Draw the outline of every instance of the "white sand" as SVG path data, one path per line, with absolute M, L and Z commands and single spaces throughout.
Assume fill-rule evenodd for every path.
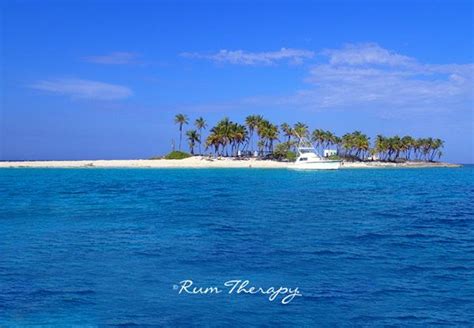
M 381 162 L 376 161 L 372 162 L 344 162 L 341 168 L 362 168 L 360 169 L 369 168 L 421 168 L 442 167 L 460 167 L 463 165 L 440 162 L 413 162 L 411 161 L 403 163 L 395 163 Z
M 69 161 L 10 161 L 0 162 L 0 168 L 16 167 L 35 168 L 118 168 L 287 168 L 292 165 L 291 163 L 263 160 L 257 160 L 253 159 L 247 160 L 235 160 L 231 158 L 214 159 L 210 160 L 205 157 L 197 156 L 181 160 L 167 160 L 163 159 L 153 160 L 144 160 L 140 159 L 132 160 L 91 160 Z M 459 167 L 459 165 L 446 163 L 434 163 L 410 162 L 401 164 L 374 162 L 344 162 L 341 168 L 376 168 L 399 167 L 411 168 L 430 167 Z

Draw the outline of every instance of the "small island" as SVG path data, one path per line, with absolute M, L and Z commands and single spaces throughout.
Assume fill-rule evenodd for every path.
M 286 123 L 274 124 L 260 115 L 248 115 L 243 124 L 232 121 L 227 117 L 221 120 L 205 135 L 208 125 L 205 119 L 201 117 L 195 119 L 193 129 L 183 130 L 190 123 L 186 114 L 176 114 L 174 121 L 179 131 L 179 140 L 177 150 L 173 144 L 173 149 L 166 155 L 145 159 L 115 160 L 45 161 L 0 161 L 0 167 L 89 168 L 289 168 L 296 159 L 296 148 L 302 137 L 309 139 L 317 150 L 324 158 L 342 161 L 341 168 L 416 168 L 439 167 L 458 167 L 462 165 L 440 162 L 444 143 L 441 139 L 432 137 L 422 138 L 377 135 L 372 143 L 370 137 L 359 131 L 347 133 L 339 137 L 330 131 L 322 129 L 311 130 L 306 123 L 298 122 L 293 125 Z M 189 152 L 182 151 L 183 131 L 186 140 Z

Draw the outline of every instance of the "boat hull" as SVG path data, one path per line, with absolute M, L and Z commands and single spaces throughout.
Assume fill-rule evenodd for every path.
M 339 169 L 341 165 L 341 161 L 334 160 L 322 160 L 320 161 L 314 161 L 298 163 L 298 162 L 288 167 L 291 169 L 300 170 L 334 170 Z

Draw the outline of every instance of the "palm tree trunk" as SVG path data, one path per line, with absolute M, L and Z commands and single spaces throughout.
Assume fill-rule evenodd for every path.
M 250 149 L 253 155 L 254 150 L 253 145 L 253 130 L 251 130 L 250 133 L 249 144 L 250 142 Z
M 202 129 L 199 129 L 199 154 L 201 157 L 202 153 L 201 146 L 202 140 L 201 142 L 202 138 Z

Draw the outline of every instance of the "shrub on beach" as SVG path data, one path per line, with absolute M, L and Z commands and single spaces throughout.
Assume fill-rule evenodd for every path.
M 296 161 L 297 155 L 296 153 L 292 151 L 288 151 L 286 154 L 286 158 L 289 162 L 293 162 Z
M 180 151 L 173 151 L 171 152 L 165 156 L 165 159 L 184 159 L 192 156 L 188 153 Z
M 273 154 L 274 158 L 281 161 L 284 160 L 291 162 L 295 161 L 297 156 L 296 157 L 296 153 L 290 150 L 291 145 L 289 143 L 285 142 L 286 143 L 281 143 L 276 146 L 274 151 Z

